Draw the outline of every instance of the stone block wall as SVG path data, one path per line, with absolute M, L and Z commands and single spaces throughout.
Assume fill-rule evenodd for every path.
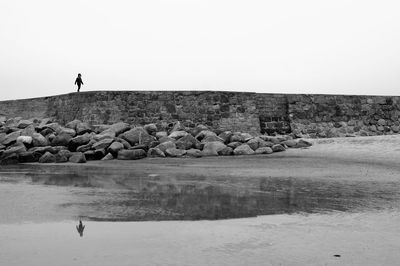
M 319 137 L 335 137 L 353 135 L 366 135 L 395 134 L 400 132 L 400 97 L 392 96 L 317 95 L 248 93 L 243 92 L 201 91 L 92 91 L 39 98 L 8 101 L 0 101 L 0 116 L 31 118 L 53 117 L 59 122 L 64 123 L 77 119 L 94 124 L 109 124 L 122 121 L 138 125 L 154 123 L 167 127 L 176 121 L 182 122 L 185 126 L 192 127 L 198 124 L 203 124 L 215 129 L 238 131 L 256 133 L 286 133 L 293 132 L 300 136 Z

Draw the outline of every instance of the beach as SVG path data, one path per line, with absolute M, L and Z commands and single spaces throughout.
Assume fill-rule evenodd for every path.
M 2 168 L 0 187 L 0 261 L 6 265 L 396 265 L 399 259 L 400 237 L 398 226 L 400 219 L 400 135 L 385 136 L 321 139 L 313 141 L 314 145 L 306 149 L 290 149 L 284 152 L 257 156 L 150 159 L 134 161 L 89 162 L 83 165 L 67 164 L 52 164 L 46 165 L 30 164 Z M 75 227 L 78 218 L 83 218 L 86 229 L 83 237 L 79 237 Z M 72 174 L 67 178 L 59 178 L 66 173 Z

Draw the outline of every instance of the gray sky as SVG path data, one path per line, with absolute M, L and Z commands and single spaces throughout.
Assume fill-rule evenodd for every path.
M 0 0 L 0 100 L 45 96 L 75 91 L 74 81 L 78 72 L 82 73 L 84 84 L 81 90 L 231 90 L 276 93 L 316 93 L 400 95 L 400 1 L 338 0 L 333 1 L 314 0 L 247 1 L 225 0 L 166 0 L 114 1 L 96 0 L 91 1 L 21 0 Z

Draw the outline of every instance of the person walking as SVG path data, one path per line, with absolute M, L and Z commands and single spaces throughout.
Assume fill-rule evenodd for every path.
M 80 89 L 81 85 L 85 85 L 84 84 L 82 80 L 81 75 L 82 74 L 78 73 L 78 77 L 76 78 L 75 83 L 78 87 L 77 93 L 78 92 L 80 92 Z

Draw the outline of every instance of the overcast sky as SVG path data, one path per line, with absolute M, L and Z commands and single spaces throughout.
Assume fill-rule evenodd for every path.
M 74 83 L 77 73 L 81 72 L 84 84 L 80 91 L 99 90 L 230 90 L 276 93 L 315 93 L 400 95 L 400 1 L 336 0 L 329 1 L 317 0 L 242 1 L 228 0 L 144 0 L 136 1 L 108 0 L 78 1 L 34 0 L 0 0 L 0 100 L 45 96 L 72 92 L 76 90 Z

